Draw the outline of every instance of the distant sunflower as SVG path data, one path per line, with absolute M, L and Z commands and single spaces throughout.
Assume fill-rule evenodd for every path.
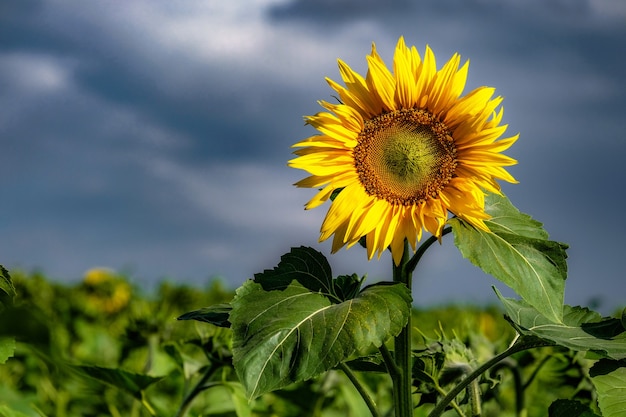
M 369 259 L 390 247 L 396 266 L 403 256 L 405 238 L 415 251 L 424 229 L 439 238 L 450 212 L 481 230 L 489 231 L 483 220 L 490 218 L 484 211 L 485 190 L 499 194 L 500 188 L 496 180 L 517 182 L 503 167 L 516 164 L 515 160 L 500 153 L 517 141 L 518 135 L 498 140 L 508 126 L 499 124 L 502 118 L 501 97 L 493 97 L 495 88 L 480 87 L 463 96 L 468 67 L 467 61 L 460 69 L 460 56 L 456 54 L 438 71 L 433 51 L 427 45 L 423 60 L 414 46 L 409 49 L 401 37 L 397 44 L 393 61 L 393 74 L 386 66 L 373 45 L 371 54 L 367 56 L 368 72 L 364 78 L 339 59 L 338 64 L 345 87 L 329 79 L 328 83 L 338 93 L 341 104 L 320 101 L 320 105 L 329 111 L 306 117 L 306 122 L 321 132 L 295 144 L 297 158 L 288 162 L 291 167 L 305 170 L 312 175 L 294 184 L 300 187 L 323 188 L 306 205 L 307 210 L 316 207 L 335 196 L 321 227 L 320 242 L 334 235 L 332 247 L 334 253 L 346 244 L 349 248 L 365 236 Z

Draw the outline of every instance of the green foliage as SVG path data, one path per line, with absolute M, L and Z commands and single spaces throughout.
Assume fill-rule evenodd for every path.
M 290 252 L 282 256 L 281 260 L 276 268 L 255 275 L 255 282 L 261 284 L 264 291 L 279 290 L 284 290 L 295 281 L 300 285 L 312 292 L 322 294 L 334 303 L 348 300 L 354 298 L 359 291 L 363 281 L 355 274 L 348 276 L 340 276 L 333 280 L 331 267 L 323 254 L 309 247 L 292 248 Z
M 0 405 L 0 417 L 29 417 L 29 414 L 26 414 L 16 410 L 11 409 L 8 407 L 4 405 Z
M 237 290 L 235 297 L 216 283 L 204 290 L 163 283 L 153 295 L 141 294 L 122 276 L 112 273 L 69 286 L 51 283 L 40 274 L 18 275 L 7 281 L 17 294 L 2 308 L 0 324 L 0 358 L 6 356 L 6 363 L 0 366 L 0 416 L 17 417 L 90 415 L 95 416 L 282 416 L 363 416 L 371 413 L 358 390 L 366 392 L 383 416 L 393 409 L 392 386 L 387 372 L 390 366 L 385 348 L 394 356 L 392 338 L 407 321 L 411 295 L 402 284 L 382 283 L 360 288 L 363 280 L 356 275 L 334 277 L 323 255 L 309 248 L 296 248 L 281 258 L 278 267 L 260 274 Z M 623 311 L 615 318 L 604 318 L 585 308 L 564 306 L 561 320 L 547 317 L 525 300 L 510 300 L 500 296 L 507 320 L 497 307 L 454 306 L 412 311 L 413 333 L 412 381 L 415 416 L 431 416 L 445 395 L 477 372 L 475 379 L 453 396 L 444 416 L 469 415 L 475 401 L 482 406 L 481 417 L 533 415 L 596 417 L 620 416 L 625 406 L 626 388 Z M 517 333 L 522 337 L 508 348 Z M 524 350 L 549 344 L 558 346 Z
M 186 313 L 177 318 L 180 320 L 195 320 L 212 324 L 221 327 L 230 327 L 229 315 L 233 308 L 227 303 L 223 303 L 203 308 Z
M 486 222 L 491 232 L 479 230 L 458 218 L 451 219 L 450 224 L 455 236 L 455 243 L 464 257 L 468 258 L 471 262 L 504 283 L 545 316 L 556 322 L 561 321 L 565 281 L 567 274 L 565 244 L 548 240 L 548 235 L 540 223 L 515 208 L 506 197 L 490 194 L 486 197 L 485 210 L 492 217 Z
M 2 337 L 0 340 L 0 364 L 4 364 L 9 358 L 13 356 L 16 347 L 16 343 L 14 337 Z
M 591 411 L 590 408 L 584 405 L 577 401 L 567 400 L 557 400 L 550 406 L 549 411 L 549 417 L 600 417 Z
M 355 294 L 354 282 L 360 282 L 346 277 L 333 281 L 330 268 L 322 254 L 309 248 L 294 248 L 275 269 L 255 276 L 255 281 L 249 281 L 240 287 L 232 304 L 233 309 L 230 315 L 233 331 L 233 355 L 235 368 L 250 397 L 254 397 L 315 376 L 334 367 L 354 354 L 372 347 L 379 347 L 384 341 L 398 334 L 407 321 L 410 310 L 411 296 L 406 286 L 395 284 L 372 285 Z M 349 294 L 354 298 L 344 299 Z
M 623 416 L 626 409 L 626 361 L 622 360 L 618 361 L 603 359 L 594 364 L 590 371 L 590 375 L 594 385 L 598 393 L 598 401 L 604 417 L 618 417 Z
M 143 391 L 151 385 L 162 379 L 162 377 L 152 377 L 148 375 L 129 372 L 121 369 L 107 368 L 96 366 L 77 366 L 73 368 L 85 377 L 93 378 L 102 382 L 118 388 L 128 393 L 140 401 L 142 399 Z
M 12 305 L 14 298 L 16 294 L 15 288 L 11 279 L 9 272 L 0 264 L 0 308 Z
M 551 341 L 561 346 L 577 351 L 588 352 L 594 356 L 604 358 L 595 364 L 590 371 L 591 379 L 597 392 L 599 405 L 604 417 L 622 416 L 626 405 L 626 333 L 621 318 L 603 318 L 597 313 L 586 308 L 565 306 L 564 311 L 563 321 L 556 323 L 545 317 L 527 303 L 503 297 L 497 293 L 505 307 L 510 321 L 520 334 L 532 336 Z
M 521 334 L 534 336 L 549 340 L 567 348 L 579 351 L 590 351 L 602 356 L 618 360 L 626 358 L 626 331 L 619 319 L 611 318 L 603 318 L 597 313 L 585 308 L 578 307 L 564 306 L 564 313 L 562 322 L 554 322 L 523 301 L 502 297 L 498 292 L 498 295 L 506 309 L 509 318 L 514 326 Z
M 14 285 L 11 279 L 9 272 L 0 264 L 0 320 L 5 308 L 12 308 L 14 298 L 16 294 Z M 15 349 L 15 339 L 11 336 L 3 336 L 0 331 L 0 364 L 6 363 L 7 359 L 13 356 Z
M 224 302 L 232 298 L 233 292 L 225 290 L 218 281 L 203 289 L 163 283 L 154 294 L 146 295 L 131 287 L 125 277 L 115 274 L 98 283 L 84 281 L 71 285 L 54 284 L 39 273 L 29 275 L 13 272 L 13 282 L 16 293 L 14 306 L 1 311 L 0 331 L 11 338 L 0 341 L 0 357 L 5 340 L 11 340 L 16 350 L 0 368 L 0 416 L 131 416 L 175 416 L 184 398 L 209 370 L 213 371 L 204 381 L 217 391 L 222 385 L 236 383 L 234 372 L 217 372 L 230 366 L 224 350 L 230 355 L 230 334 L 218 332 L 216 328 L 198 327 L 192 322 L 177 322 L 175 318 L 192 307 Z M 187 415 L 219 415 L 210 410 L 209 396 L 199 395 L 187 409 Z M 230 395 L 220 398 L 221 412 L 235 413 L 234 397 Z M 172 358 L 177 353 L 180 363 Z

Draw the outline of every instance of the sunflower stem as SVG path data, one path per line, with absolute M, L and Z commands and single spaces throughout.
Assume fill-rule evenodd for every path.
M 393 385 L 393 393 L 396 417 L 411 417 L 413 412 L 412 395 L 411 336 L 411 313 L 410 313 L 406 324 L 398 336 L 395 337 L 394 348 L 395 363 L 399 372 L 391 374 Z M 398 266 L 393 263 L 393 278 L 394 282 L 403 283 L 411 290 L 412 274 L 412 270 L 408 269 L 409 255 L 408 241 L 405 239 L 403 256 Z
M 438 238 L 434 236 L 430 236 L 417 250 L 411 259 L 407 263 L 406 269 L 411 273 L 415 270 L 417 265 L 421 258 L 429 247 L 443 237 L 452 231 L 451 227 L 447 227 L 442 230 L 441 236 Z

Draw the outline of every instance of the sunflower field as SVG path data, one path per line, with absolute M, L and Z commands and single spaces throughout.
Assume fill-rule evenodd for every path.
M 51 416 L 367 416 L 369 412 L 363 400 L 342 369 L 337 367 L 323 374 L 250 399 L 238 378 L 232 364 L 232 329 L 198 320 L 176 320 L 192 308 L 200 308 L 199 316 L 212 320 L 204 306 L 219 306 L 232 300 L 233 294 L 217 279 L 200 288 L 164 282 L 150 295 L 133 286 L 124 276 L 108 270 L 94 269 L 85 274 L 84 281 L 73 284 L 55 283 L 39 273 L 28 274 L 3 270 L 0 357 L 0 417 Z M 594 416 L 598 401 L 590 370 L 595 360 L 582 353 L 559 346 L 548 346 L 517 353 L 505 359 L 481 378 L 477 387 L 481 397 L 482 416 L 538 416 L 545 415 Z M 433 404 L 463 372 L 464 367 L 484 362 L 507 347 L 515 336 L 515 329 L 506 321 L 501 307 L 448 306 L 413 311 L 414 392 L 415 416 L 427 416 Z M 379 372 L 380 362 L 373 354 L 347 363 L 382 410 L 392 409 L 391 382 L 386 374 Z M 471 415 L 458 413 L 470 399 L 465 391 L 444 415 Z

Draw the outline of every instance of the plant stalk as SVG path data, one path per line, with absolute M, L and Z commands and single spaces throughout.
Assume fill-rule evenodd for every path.
M 412 310 L 409 315 L 407 323 L 398 336 L 395 337 L 394 344 L 394 351 L 395 363 L 399 372 L 390 374 L 393 382 L 395 417 L 411 417 L 413 412 L 412 391 L 411 330 L 412 328 L 411 321 Z M 412 276 L 412 270 L 407 268 L 409 260 L 409 254 L 408 241 L 404 241 L 404 252 L 400 263 L 397 267 L 393 262 L 393 278 L 394 282 L 403 283 L 411 290 Z
M 495 356 L 475 370 L 455 386 L 436 406 L 427 417 L 440 417 L 449 403 L 464 389 L 473 381 L 481 375 L 504 359 L 518 352 L 537 347 L 552 346 L 556 344 L 549 341 L 536 338 L 526 338 L 522 337 L 518 341 L 503 352 Z
M 371 413 L 373 417 L 381 417 L 378 411 L 375 403 L 371 396 L 368 392 L 364 385 L 358 380 L 356 376 L 348 366 L 344 363 L 340 363 L 339 366 L 345 374 L 348 377 L 363 399 Z
M 417 250 L 413 256 L 407 263 L 406 269 L 411 273 L 414 271 L 417 265 L 421 258 L 429 247 L 444 236 L 452 232 L 452 227 L 445 227 L 442 231 L 440 238 L 434 237 L 436 236 L 431 236 L 422 243 L 417 249 Z
M 192 402 L 197 395 L 205 389 L 204 385 L 211 377 L 222 365 L 220 364 L 211 364 L 191 391 L 186 395 L 177 412 L 175 417 L 184 417 L 186 414 Z

